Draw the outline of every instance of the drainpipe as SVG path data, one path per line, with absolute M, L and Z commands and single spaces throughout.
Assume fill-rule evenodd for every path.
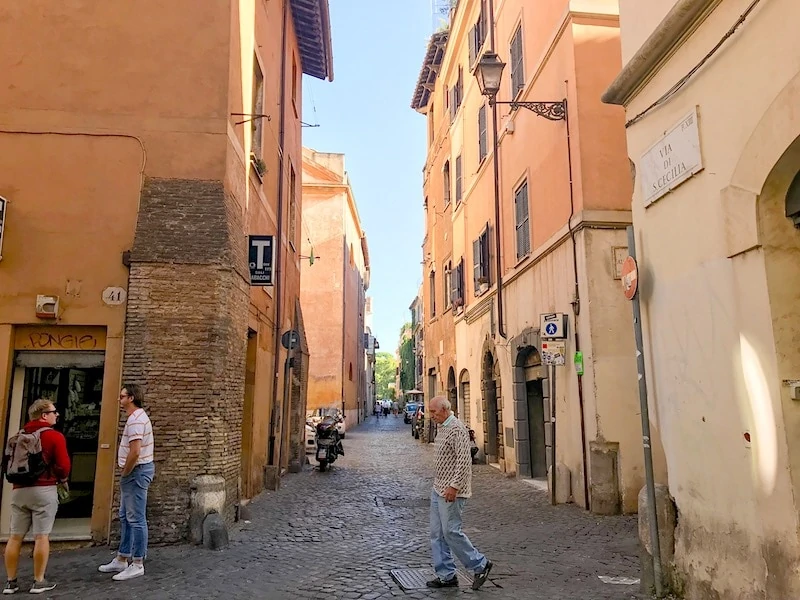
M 574 317 L 575 352 L 580 352 L 580 338 L 578 330 L 578 316 L 580 312 L 580 301 L 578 275 L 577 250 L 574 231 L 572 227 L 572 219 L 575 213 L 574 188 L 571 148 L 571 141 L 569 125 L 569 112 L 566 97 L 565 99 L 565 121 L 567 140 L 568 168 L 569 174 L 570 208 L 570 214 L 568 225 L 572 246 L 574 281 L 574 298 L 572 302 Z M 590 511 L 589 499 L 588 468 L 586 445 L 585 416 L 584 400 L 582 382 L 582 377 L 577 374 L 577 379 L 580 419 L 583 472 L 583 488 L 585 508 Z
M 495 233 L 495 262 L 497 286 L 498 326 L 498 334 L 506 340 L 507 336 L 504 325 L 502 268 L 501 253 L 500 200 L 499 175 L 499 149 L 497 108 L 494 97 L 491 97 L 489 102 L 492 110 L 493 164 Z M 491 52 L 495 52 L 494 0 L 489 0 L 488 5 L 489 35 L 489 44 Z
M 276 308 L 275 312 L 274 335 L 274 377 L 272 394 L 273 402 L 270 422 L 269 451 L 268 464 L 273 465 L 276 458 L 276 419 L 279 414 L 277 402 L 278 394 L 278 377 L 280 365 L 280 346 L 283 300 L 282 296 L 283 256 L 281 249 L 283 233 L 284 177 L 285 172 L 284 157 L 286 109 L 286 70 L 289 0 L 284 0 L 282 21 L 281 62 L 280 103 L 279 134 L 279 161 L 277 194 L 278 206 L 276 244 L 275 295 Z

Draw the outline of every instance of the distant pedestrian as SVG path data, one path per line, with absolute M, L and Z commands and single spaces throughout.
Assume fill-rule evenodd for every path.
M 12 484 L 10 534 L 4 554 L 7 582 L 2 594 L 14 594 L 20 589 L 17 580 L 18 563 L 23 539 L 30 529 L 34 537 L 33 561 L 34 581 L 29 593 L 38 594 L 51 590 L 57 586 L 44 577 L 50 553 L 49 536 L 52 530 L 59 504 L 58 484 L 68 478 L 71 465 L 64 435 L 54 429 L 59 414 L 51 400 L 37 399 L 28 410 L 30 420 L 18 434 L 9 439 L 4 458 L 4 469 L 8 480 Z
M 467 427 L 452 414 L 450 401 L 445 396 L 437 396 L 431 400 L 428 410 L 431 419 L 440 426 L 435 442 L 435 477 L 431 494 L 430 521 L 430 532 L 432 555 L 436 577 L 425 584 L 432 588 L 457 587 L 458 583 L 453 555 L 473 574 L 472 590 L 477 590 L 485 583 L 494 564 L 475 548 L 462 529 L 462 514 L 467 498 L 471 497 L 472 472 L 471 467 L 470 440 Z
M 390 410 L 391 405 L 391 401 L 387 399 L 384 399 L 382 403 L 383 413 L 384 417 L 388 417 Z
M 396 400 L 392 402 L 392 413 L 396 418 L 399 413 L 399 406 L 397 401 Z
M 125 384 L 121 390 L 119 398 L 120 407 L 128 415 L 118 450 L 118 465 L 121 470 L 120 487 L 121 491 L 119 512 L 121 528 L 121 537 L 117 555 L 111 562 L 101 565 L 98 570 L 105 573 L 114 572 L 113 580 L 122 581 L 142 576 L 145 572 L 143 562 L 147 554 L 148 532 L 146 509 L 148 488 L 154 477 L 155 471 L 153 460 L 154 443 L 152 426 L 149 418 L 143 407 L 143 393 L 139 385 Z

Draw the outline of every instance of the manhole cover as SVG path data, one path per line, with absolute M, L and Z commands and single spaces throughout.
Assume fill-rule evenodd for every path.
M 390 572 L 392 577 L 404 591 L 413 590 L 426 589 L 426 582 L 432 579 L 434 576 L 432 569 L 395 569 Z M 459 579 L 459 583 L 461 587 L 470 587 L 471 581 L 462 573 L 458 570 L 456 574 Z

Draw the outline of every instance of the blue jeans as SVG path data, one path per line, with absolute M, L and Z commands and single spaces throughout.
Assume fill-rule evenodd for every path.
M 148 488 L 154 477 L 155 471 L 154 463 L 138 464 L 129 475 L 122 477 L 120 482 L 121 492 L 120 508 L 119 512 L 121 527 L 121 539 L 118 554 L 123 557 L 143 560 L 147 553 L 148 533 L 146 514 L 146 509 Z
M 473 573 L 480 572 L 484 569 L 487 563 L 486 557 L 476 549 L 462 530 L 462 514 L 466 499 L 457 497 L 454 502 L 448 502 L 433 489 L 431 495 L 430 520 L 430 533 L 432 554 L 435 574 L 440 580 L 447 580 L 455 576 L 456 568 L 453 558 L 453 553 L 465 567 L 469 571 Z

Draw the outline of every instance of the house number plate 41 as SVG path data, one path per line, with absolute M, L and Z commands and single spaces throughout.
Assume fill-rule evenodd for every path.
M 102 297 L 103 302 L 107 305 L 114 306 L 123 304 L 127 298 L 127 293 L 125 289 L 120 287 L 109 287 L 103 290 Z

